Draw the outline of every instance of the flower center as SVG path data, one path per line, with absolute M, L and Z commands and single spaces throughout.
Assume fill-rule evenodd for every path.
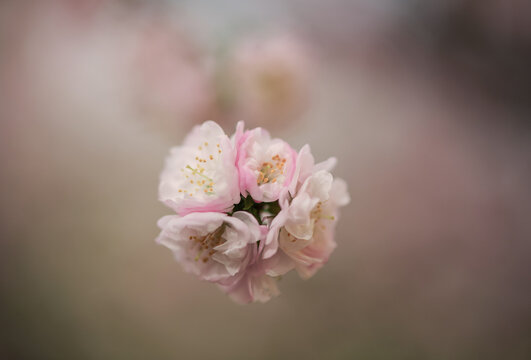
M 286 163 L 286 159 L 281 157 L 277 154 L 271 158 L 271 161 L 263 162 L 258 174 L 257 181 L 257 185 L 260 185 L 268 183 L 273 183 L 277 182 L 278 177 L 284 174 L 284 168 Z
M 207 195 L 215 195 L 214 187 L 215 183 L 213 179 L 206 175 L 211 164 L 213 162 L 220 159 L 222 151 L 219 143 L 216 147 L 210 146 L 208 142 L 205 142 L 198 147 L 198 154 L 195 158 L 195 162 L 192 165 L 188 164 L 180 170 L 185 179 L 185 184 L 190 184 L 178 189 L 178 192 L 191 197 L 195 194 L 200 193 Z
M 315 226 L 319 226 L 322 230 L 326 230 L 326 223 L 319 220 L 328 220 L 332 221 L 335 220 L 335 216 L 331 215 L 324 214 L 323 211 L 322 207 L 323 203 L 319 202 L 314 208 L 310 214 L 310 217 L 313 221 Z
M 334 216 L 330 215 L 323 214 L 323 210 L 322 207 L 323 203 L 322 202 L 318 202 L 317 204 L 312 210 L 310 214 L 310 218 L 315 221 L 320 220 L 318 219 L 334 220 L 335 218 Z
M 192 243 L 192 248 L 197 247 L 197 253 L 194 259 L 196 261 L 200 260 L 204 263 L 208 262 L 211 257 L 215 252 L 214 248 L 219 245 L 223 244 L 226 240 L 222 238 L 225 228 L 224 224 L 217 229 L 213 232 L 203 236 L 189 236 L 189 239 Z

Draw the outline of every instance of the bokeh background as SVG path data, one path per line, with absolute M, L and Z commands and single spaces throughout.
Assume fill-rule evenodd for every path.
M 0 9 L 0 359 L 531 359 L 531 3 L 524 0 L 320 0 L 217 1 L 3 0 Z M 327 265 L 307 282 L 292 274 L 280 280 L 281 296 L 266 304 L 236 305 L 213 286 L 184 273 L 166 249 L 155 244 L 157 218 L 171 212 L 157 202 L 158 176 L 169 147 L 178 144 L 193 125 L 208 119 L 216 120 L 230 133 L 239 119 L 265 127 L 297 148 L 309 142 L 318 161 L 334 155 L 340 159 L 335 174 L 347 180 L 353 202 L 343 210 L 337 233 L 338 247 Z

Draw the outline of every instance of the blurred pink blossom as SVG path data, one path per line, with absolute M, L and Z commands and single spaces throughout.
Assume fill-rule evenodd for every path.
M 285 34 L 263 38 L 254 38 L 246 39 L 235 47 L 229 59 L 228 72 L 230 76 L 229 92 L 233 102 L 233 116 L 239 119 L 245 119 L 249 126 L 265 126 L 272 127 L 286 125 L 286 123 L 295 121 L 301 117 L 308 104 L 310 63 L 307 51 L 300 40 L 290 35 Z
M 278 296 L 280 292 L 277 285 L 277 279 L 268 275 L 268 263 L 262 260 L 258 254 L 254 260 L 254 262 L 249 265 L 245 272 L 240 273 L 240 275 L 237 281 L 230 285 L 220 285 L 221 290 L 225 292 L 235 301 L 242 304 L 246 304 L 252 302 L 267 302 L 273 297 Z
M 151 118 L 162 120 L 163 122 L 191 124 L 203 122 L 209 118 L 214 104 L 214 86 L 207 66 L 205 62 L 206 57 L 197 48 L 196 44 L 171 24 L 158 17 L 140 26 L 135 38 L 135 48 L 132 66 L 133 83 L 137 102 L 144 113 Z

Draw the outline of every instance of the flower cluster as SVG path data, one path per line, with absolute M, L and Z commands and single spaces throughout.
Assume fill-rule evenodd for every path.
M 187 271 L 216 284 L 236 301 L 242 303 L 257 301 L 264 302 L 278 294 L 277 279 L 294 268 L 302 278 L 309 278 L 326 263 L 335 246 L 334 233 L 339 208 L 350 201 L 344 180 L 333 178 L 330 172 L 336 162 L 335 157 L 316 165 L 308 144 L 296 151 L 283 140 L 270 137 L 269 133 L 261 128 L 246 131 L 242 122 L 238 123 L 235 133 L 230 139 L 216 122 L 208 121 L 193 129 L 181 146 L 172 149 L 160 178 L 159 199 L 177 214 L 162 217 L 158 222 L 161 232 L 156 241 L 172 250 L 176 259 Z

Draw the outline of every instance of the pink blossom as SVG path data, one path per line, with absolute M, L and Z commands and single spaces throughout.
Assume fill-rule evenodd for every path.
M 307 178 L 311 176 L 314 173 L 321 170 L 331 171 L 335 167 L 337 160 L 334 156 L 320 163 L 316 164 L 313 155 L 312 155 L 310 146 L 306 143 L 301 149 L 298 154 L 297 159 L 297 163 L 296 167 L 295 174 L 292 180 L 292 183 L 289 188 L 290 191 L 293 195 L 297 191 Z
M 240 202 L 240 192 L 238 184 L 238 172 L 235 165 L 236 152 L 229 138 L 215 122 L 209 121 L 195 127 L 185 140 L 182 146 L 172 148 L 170 154 L 166 160 L 165 167 L 160 177 L 159 192 L 159 199 L 182 216 L 192 212 L 206 212 L 229 211 L 235 203 Z
M 341 179 L 337 179 L 332 182 L 329 195 L 327 200 L 318 202 L 312 209 L 309 216 L 310 222 L 303 222 L 294 226 L 293 222 L 288 221 L 285 227 L 279 232 L 279 244 L 281 251 L 294 261 L 295 268 L 302 278 L 309 278 L 328 261 L 330 255 L 336 246 L 334 235 L 335 228 L 338 218 L 338 208 L 347 204 L 350 200 L 346 187 L 346 183 Z M 311 238 L 307 238 L 311 231 Z M 294 234 L 299 232 L 299 236 Z
M 334 238 L 334 231 L 338 215 L 338 208 L 349 203 L 350 199 L 344 181 L 340 179 L 333 180 L 332 175 L 325 170 L 320 170 L 307 178 L 291 202 L 284 197 L 280 203 L 282 210 L 272 222 L 270 231 L 267 237 L 263 256 L 269 263 L 269 275 L 280 275 L 294 268 L 298 271 L 301 277 L 307 278 L 313 275 L 321 266 L 325 264 L 336 245 Z
M 255 262 L 248 266 L 245 272 L 241 273 L 236 281 L 234 281 L 227 285 L 220 285 L 221 290 L 228 294 L 234 301 L 243 304 L 254 302 L 267 302 L 273 297 L 278 296 L 280 293 L 277 286 L 277 279 L 268 275 L 267 263 L 257 254 L 255 258 Z
M 172 250 L 177 261 L 181 263 L 185 270 L 198 276 L 202 279 L 212 282 L 217 282 L 226 286 L 231 286 L 243 276 L 248 276 L 247 266 L 257 258 L 257 243 L 264 234 L 264 230 L 252 215 L 246 212 L 236 212 L 231 216 L 221 213 L 192 213 L 182 217 L 174 215 L 166 216 L 160 219 L 158 224 L 162 231 L 156 241 Z
M 309 208 L 312 203 L 316 203 L 315 199 L 308 204 L 308 198 L 309 194 L 305 194 L 305 191 L 299 191 L 305 182 L 314 173 L 323 171 L 327 173 L 336 165 L 337 159 L 332 157 L 327 160 L 317 164 L 316 165 L 309 145 L 305 145 L 301 149 L 298 154 L 295 172 L 290 185 L 284 189 L 279 197 L 279 204 L 282 210 L 272 221 L 270 225 L 271 230 L 266 238 L 264 254 L 264 258 L 269 258 L 275 254 L 278 248 L 278 237 L 279 231 L 288 221 L 288 226 L 293 226 L 299 217 L 296 212 L 305 206 L 296 206 L 301 202 Z M 294 208 L 290 210 L 290 203 L 289 199 L 293 198 L 293 194 L 301 194 L 295 204 Z M 331 176 L 323 174 L 319 175 L 322 181 L 328 179 L 328 183 L 331 179 Z M 323 185 L 329 186 L 325 182 Z M 311 186 L 308 183 L 306 187 Z M 316 177 L 313 181 L 317 181 Z M 291 215 L 291 220 L 288 219 Z
M 232 279 L 228 282 L 222 282 L 220 285 L 221 290 L 228 294 L 233 300 L 244 305 L 251 302 L 267 302 L 273 297 L 280 295 L 277 285 L 277 275 L 283 275 L 278 272 L 282 270 L 282 264 L 278 263 L 283 259 L 277 256 L 273 259 L 264 260 L 261 253 L 263 250 L 264 239 L 269 230 L 264 226 L 262 229 L 262 237 L 260 246 L 244 272 L 240 272 L 236 277 L 236 280 Z M 293 266 L 289 264 L 291 270 Z
M 328 200 L 333 178 L 331 174 L 324 170 L 320 170 L 306 179 L 302 186 L 294 198 L 290 202 L 287 198 L 292 196 L 288 192 L 283 192 L 279 202 L 281 210 L 271 223 L 271 230 L 267 236 L 264 254 L 264 258 L 269 258 L 275 254 L 278 248 L 278 238 L 280 229 L 285 227 L 293 236 L 308 240 L 312 237 L 314 220 L 312 219 L 311 212 L 319 203 Z
M 332 175 L 325 170 L 321 170 L 309 177 L 303 184 L 301 188 L 291 202 L 287 210 L 287 217 L 284 226 L 289 233 L 294 236 L 301 239 L 310 240 L 313 234 L 315 219 L 312 212 L 321 203 L 328 201 L 333 179 Z
M 242 194 L 248 193 L 257 202 L 270 202 L 278 200 L 282 190 L 290 187 L 293 181 L 296 168 L 297 153 L 285 141 L 278 139 L 272 139 L 267 131 L 261 128 L 256 128 L 250 131 L 243 132 L 240 124 L 234 141 L 239 144 L 238 148 L 237 163 L 239 171 L 240 183 L 240 190 Z

